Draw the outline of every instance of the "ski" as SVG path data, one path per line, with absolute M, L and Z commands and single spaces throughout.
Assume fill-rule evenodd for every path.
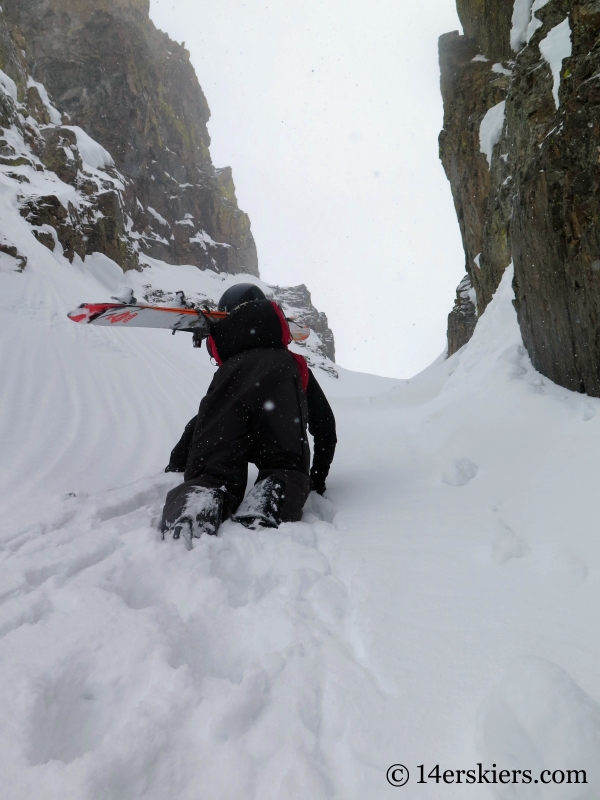
M 188 331 L 193 331 L 205 328 L 207 316 L 215 320 L 226 316 L 226 312 L 204 311 L 182 307 L 176 308 L 161 306 L 142 305 L 111 303 L 91 304 L 85 303 L 68 313 L 68 318 L 77 323 L 107 326 L 118 326 L 154 328 Z
M 84 303 L 66 315 L 75 323 L 108 326 L 119 326 L 164 329 L 175 331 L 198 332 L 207 329 L 208 321 L 216 321 L 227 316 L 227 312 L 190 308 L 117 303 Z M 302 342 L 310 337 L 310 328 L 287 319 L 294 342 Z

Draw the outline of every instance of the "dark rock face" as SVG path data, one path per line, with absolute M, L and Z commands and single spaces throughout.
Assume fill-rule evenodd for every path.
M 23 99 L 27 88 L 27 71 L 21 51 L 25 43 L 21 35 L 15 36 L 3 19 L 0 22 L 0 68 L 15 81 L 20 97 L 19 99 Z M 7 125 L 5 121 L 6 117 L 0 111 L 0 124 Z
M 39 152 L 40 159 L 46 168 L 55 173 L 64 183 L 74 184 L 79 173 L 83 168 L 77 144 L 77 139 L 73 131 L 59 127 L 42 130 L 44 145 Z
M 554 0 L 553 4 L 540 10 L 536 16 L 545 23 L 526 50 L 531 51 L 542 36 L 571 12 L 573 54 L 563 62 L 559 93 L 560 105 L 557 112 L 551 97 L 552 77 L 548 68 L 531 73 L 534 53 L 524 51 L 516 78 L 519 94 L 512 113 L 524 117 L 524 123 L 514 136 L 514 147 L 523 147 L 524 137 L 530 142 L 528 163 L 524 167 L 521 180 L 522 188 L 513 205 L 512 231 L 516 303 L 524 343 L 536 367 L 554 381 L 571 389 L 600 397 L 600 195 L 600 87 L 597 76 L 600 71 L 600 8 L 596 2 L 567 3 Z
M 1 235 L 0 236 L 0 252 L 4 253 L 15 259 L 16 265 L 16 271 L 22 272 L 26 266 L 28 258 L 19 253 L 18 249 Z
M 473 298 L 474 291 L 469 276 L 466 275 L 457 288 L 457 294 L 454 307 L 448 317 L 448 357 L 456 352 L 470 340 L 477 322 L 477 310 Z
M 22 172 L 3 171 L 5 175 L 24 186 L 20 198 L 22 215 L 31 225 L 33 235 L 49 249 L 55 250 L 57 240 L 62 246 L 65 255 L 71 262 L 76 254 L 82 258 L 94 252 L 101 252 L 116 261 L 124 269 L 139 268 L 138 252 L 128 231 L 123 206 L 123 177 L 112 168 L 93 174 L 85 172 L 78 146 L 76 134 L 68 128 L 48 124 L 51 118 L 36 86 L 28 86 L 28 74 L 24 54 L 25 40 L 19 32 L 9 28 L 4 15 L 0 13 L 0 63 L 15 83 L 16 98 L 5 91 L 0 91 L 0 166 L 15 167 L 27 166 L 38 172 L 51 174 L 77 190 L 74 200 L 65 206 L 55 194 L 40 196 L 26 191 L 30 178 Z M 2 251 L 16 258 L 24 269 L 26 258 L 12 252 L 15 248 L 7 239 Z M 19 150 L 17 143 L 22 136 L 23 145 Z
M 206 126 L 210 112 L 185 48 L 157 30 L 150 20 L 148 0 L 8 0 L 2 6 L 14 39 L 25 52 L 25 66 L 16 54 L 11 63 L 12 72 L 28 70 L 35 79 L 44 84 L 63 117 L 63 123 L 80 126 L 111 153 L 119 171 L 129 182 L 124 197 L 124 213 L 130 218 L 142 251 L 171 263 L 186 263 L 232 273 L 245 272 L 258 275 L 257 254 L 247 215 L 238 208 L 230 169 L 214 170 L 208 149 L 210 141 Z M 20 90 L 27 93 L 28 105 L 42 123 L 43 106 L 35 88 L 27 90 L 23 81 Z M 72 181 L 68 165 L 64 165 L 65 180 Z
M 514 2 L 505 0 L 457 0 L 457 10 L 466 37 L 475 41 L 479 44 L 483 53 L 490 59 L 497 61 L 509 60 L 513 55 L 510 45 L 510 31 Z
M 444 127 L 440 135 L 440 158 L 450 182 L 465 251 L 465 269 L 476 291 L 479 311 L 483 312 L 490 300 L 510 259 L 505 236 L 490 236 L 489 228 L 503 230 L 504 221 L 502 199 L 499 193 L 491 191 L 496 182 L 494 169 L 502 171 L 505 162 L 493 163 L 491 171 L 486 156 L 480 150 L 480 126 L 487 112 L 505 99 L 509 81 L 508 76 L 491 71 L 492 62 L 472 59 L 482 56 L 475 42 L 455 32 L 440 37 L 441 88 L 444 104 Z
M 130 243 L 122 234 L 124 230 L 123 219 L 118 194 L 114 189 L 96 194 L 88 205 L 77 207 L 70 202 L 66 209 L 55 195 L 32 197 L 25 201 L 20 210 L 21 214 L 34 228 L 33 232 L 37 239 L 51 250 L 55 249 L 54 235 L 45 226 L 53 228 L 63 249 L 65 257 L 72 261 L 75 254 L 84 259 L 86 255 L 95 252 L 101 252 L 125 268 L 138 268 L 138 258 Z
M 534 13 L 538 22 L 530 28 L 531 38 L 501 66 L 513 74 L 505 76 L 492 72 L 492 63 L 509 39 L 511 0 L 506 0 L 502 26 L 483 14 L 479 2 L 461 3 L 470 39 L 452 33 L 443 38 L 440 46 L 446 123 L 441 138 L 441 157 L 452 185 L 467 257 L 467 269 L 476 289 L 479 312 L 485 308 L 507 264 L 514 261 L 516 306 L 524 343 L 537 369 L 560 385 L 600 397 L 600 85 L 600 4 L 595 0 L 553 0 Z M 507 103 L 502 135 L 494 149 L 488 174 L 485 156 L 480 153 L 476 133 L 486 107 L 491 107 L 502 94 Z M 571 31 L 572 55 L 566 56 L 554 74 L 543 54 L 548 33 L 567 23 Z M 492 60 L 473 62 L 468 58 L 474 48 Z M 475 70 L 487 70 L 487 81 L 476 79 Z M 492 88 L 497 77 L 505 77 L 504 89 L 496 84 L 499 93 Z M 474 251 L 480 252 L 479 265 L 473 263 Z M 555 86 L 558 90 L 559 107 L 554 100 Z

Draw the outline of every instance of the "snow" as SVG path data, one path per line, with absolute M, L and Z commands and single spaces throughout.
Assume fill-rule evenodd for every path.
M 470 61 L 475 62 L 487 62 L 490 60 L 483 55 L 484 54 L 478 54 Z
M 599 649 L 589 611 L 600 599 L 595 493 L 600 401 L 558 388 L 534 371 L 523 348 L 512 302 L 510 269 L 468 346 L 407 382 L 340 371 L 338 382 L 318 374 L 338 418 L 339 447 L 326 498 L 311 495 L 303 522 L 254 532 L 227 521 L 218 538 L 200 539 L 191 553 L 179 542 L 162 543 L 156 525 L 166 492 L 181 478 L 161 471 L 176 440 L 207 386 L 214 369 L 185 335 L 78 327 L 64 313 L 82 300 L 103 300 L 126 280 L 116 265 L 99 255 L 71 265 L 36 242 L 23 224 L 14 237 L 31 262 L 22 274 L 2 273 L 2 373 L 27 378 L 5 384 L 1 429 L 3 603 L 0 608 L 0 702 L 3 718 L 0 776 L 18 798 L 134 797 L 357 798 L 386 796 L 385 771 L 393 763 L 474 767 L 480 759 L 514 768 L 586 768 L 594 790 L 600 789 L 595 756 L 598 741 Z M 127 282 L 167 281 L 186 290 L 222 289 L 244 276 L 221 276 L 155 262 L 142 273 L 127 273 Z M 583 797 L 573 790 L 536 795 L 523 786 L 523 797 Z M 419 797 L 438 798 L 439 787 L 420 785 Z M 458 787 L 445 786 L 445 797 L 464 798 Z M 475 797 L 493 797 L 483 785 L 469 791 Z M 512 797 L 508 788 L 496 787 L 494 797 Z
M 212 247 L 230 247 L 232 246 L 226 243 L 218 242 L 214 241 L 210 235 L 203 230 L 201 230 L 195 234 L 193 238 L 190 238 L 190 242 L 202 244 L 201 245 L 205 251 L 207 244 Z
M 29 75 L 27 84 L 28 88 L 33 87 L 37 88 L 40 97 L 49 115 L 52 124 L 60 126 L 62 122 L 62 116 L 58 110 L 52 104 L 46 89 L 44 85 L 34 80 Z
M 546 6 L 551 0 L 515 0 L 512 21 L 512 27 L 510 37 L 511 46 L 513 50 L 518 52 L 525 44 L 529 42 L 537 30 L 542 27 L 543 23 L 534 13 Z
M 476 313 L 477 313 L 477 302 L 476 293 L 471 283 L 471 278 L 467 273 L 457 287 L 457 294 L 464 300 L 469 300 L 474 304 Z M 477 259 L 473 260 L 478 264 Z
M 527 29 L 526 37 L 526 41 L 529 42 L 532 37 L 537 30 L 542 27 L 543 23 L 533 14 Z
M 557 110 L 559 107 L 559 92 L 561 77 L 562 62 L 566 58 L 570 57 L 572 53 L 571 30 L 568 15 L 563 21 L 550 30 L 547 36 L 540 42 L 539 47 L 541 54 L 550 66 L 553 78 L 553 94 Z
M 101 253 L 68 264 L 58 244 L 53 253 L 38 242 L 18 210 L 21 186 L 0 172 L 0 231 L 29 262 L 22 273 L 0 268 L 0 442 L 0 715 L 0 778 L 5 796 L 22 800 L 104 799 L 317 800 L 397 797 L 384 775 L 391 764 L 406 764 L 415 783 L 418 766 L 474 770 L 479 762 L 508 769 L 586 769 L 588 785 L 470 786 L 424 784 L 404 795 L 425 800 L 503 799 L 580 800 L 599 796 L 600 654 L 594 611 L 600 602 L 597 496 L 600 400 L 559 388 L 534 370 L 520 339 L 509 268 L 467 346 L 407 382 L 339 370 L 339 380 L 316 372 L 337 416 L 339 445 L 325 497 L 310 495 L 302 522 L 254 532 L 227 521 L 217 537 L 201 538 L 189 553 L 180 541 L 162 542 L 156 526 L 166 494 L 182 477 L 162 472 L 172 448 L 215 373 L 205 350 L 194 350 L 187 334 L 75 325 L 65 313 L 84 301 L 105 301 L 128 285 L 141 298 L 147 286 L 215 298 L 237 281 L 263 283 L 249 276 L 219 274 L 145 258 L 143 271 L 126 273 Z M 33 192 L 77 200 L 75 190 L 48 174 L 28 168 Z
M 512 76 L 512 71 L 506 68 L 499 62 L 492 65 L 492 71 L 495 73 L 501 74 L 509 76 Z
M 162 225 L 170 227 L 170 226 L 166 219 L 161 215 L 152 207 L 148 206 L 148 210 L 151 215 Z
M 10 255 L 0 251 L 0 272 L 13 272 L 20 271 L 20 264 L 19 260 Z
M 533 0 L 515 0 L 513 9 L 512 22 L 512 26 L 510 34 L 510 41 L 512 49 L 517 52 L 522 49 L 527 40 L 527 31 L 531 18 L 531 12 Z
M 112 157 L 105 148 L 92 138 L 82 129 L 78 126 L 67 126 L 64 127 L 74 132 L 77 138 L 77 144 L 83 163 L 93 169 L 102 169 L 108 167 L 114 166 L 114 161 Z
M 452 460 L 450 466 L 442 474 L 441 480 L 448 485 L 453 486 L 463 486 L 475 478 L 478 472 L 478 466 L 466 458 L 457 458 Z
M 566 671 L 544 659 L 529 657 L 516 662 L 486 700 L 479 711 L 478 726 L 480 749 L 483 758 L 500 760 L 518 769 L 528 768 L 538 774 L 545 769 L 557 769 L 564 774 L 576 764 L 595 763 L 600 747 L 600 709 L 595 701 L 583 691 Z M 542 796 L 536 786 L 525 787 L 521 796 L 528 798 L 540 797 L 572 799 L 596 796 L 593 790 L 588 794 L 583 786 L 561 785 L 547 788 Z M 507 791 L 496 795 L 500 798 L 515 797 Z M 563 776 L 559 774 L 556 778 L 562 783 Z
M 18 99 L 17 87 L 15 83 L 7 74 L 0 70 L 0 86 L 4 89 L 5 93 L 9 95 L 16 103 Z
M 486 155 L 490 169 L 492 158 L 493 150 L 500 139 L 504 123 L 505 115 L 505 101 L 502 101 L 489 109 L 483 118 L 480 127 L 480 151 Z

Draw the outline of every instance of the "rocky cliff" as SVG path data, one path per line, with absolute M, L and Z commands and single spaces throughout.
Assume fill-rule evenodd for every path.
M 148 0 L 6 0 L 0 9 L 0 180 L 33 234 L 41 244 L 72 262 L 100 252 L 127 270 L 146 268 L 155 260 L 173 265 L 189 264 L 215 272 L 258 276 L 257 254 L 247 215 L 238 208 L 231 168 L 215 169 L 211 162 L 207 127 L 210 111 L 184 47 L 156 29 L 150 19 Z M 331 372 L 335 343 L 325 315 L 314 309 L 307 287 L 268 288 L 286 308 L 315 331 L 305 348 L 313 364 Z M 24 270 L 26 262 L 0 219 L 0 251 L 14 260 L 14 270 Z
M 477 313 L 482 314 L 509 263 L 514 262 L 516 307 L 523 340 L 536 368 L 554 381 L 573 390 L 600 397 L 600 186 L 600 3 L 595 0 L 457 0 L 465 35 L 450 33 L 440 39 L 441 85 L 445 110 L 444 127 L 440 137 L 440 156 L 450 181 L 464 244 L 468 280 L 475 290 Z M 454 336 L 451 351 L 462 345 L 470 333 L 466 328 L 462 338 Z M 451 327 L 456 328 L 456 311 L 451 312 Z
M 3 3 L 6 53 L 3 70 L 16 82 L 21 100 L 27 98 L 32 113 L 44 124 L 44 109 L 28 76 L 45 87 L 59 113 L 62 125 L 81 127 L 112 155 L 116 167 L 126 180 L 123 210 L 130 223 L 130 232 L 143 252 L 171 263 L 187 263 L 222 271 L 258 274 L 257 254 L 247 215 L 238 208 L 230 169 L 215 170 L 210 159 L 207 127 L 210 111 L 189 59 L 189 52 L 155 27 L 149 17 L 149 0 L 8 0 Z M 129 267 L 131 261 L 124 256 L 120 263 Z

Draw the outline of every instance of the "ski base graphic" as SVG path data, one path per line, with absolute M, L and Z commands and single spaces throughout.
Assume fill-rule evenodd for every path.
M 77 323 L 107 326 L 118 326 L 166 329 L 177 331 L 199 332 L 208 331 L 208 322 L 218 320 L 227 316 L 227 312 L 192 309 L 194 308 L 157 306 L 137 304 L 107 303 L 91 304 L 85 303 L 68 313 L 68 318 Z M 301 325 L 292 320 L 288 320 L 293 341 L 304 341 L 310 337 L 310 327 Z

